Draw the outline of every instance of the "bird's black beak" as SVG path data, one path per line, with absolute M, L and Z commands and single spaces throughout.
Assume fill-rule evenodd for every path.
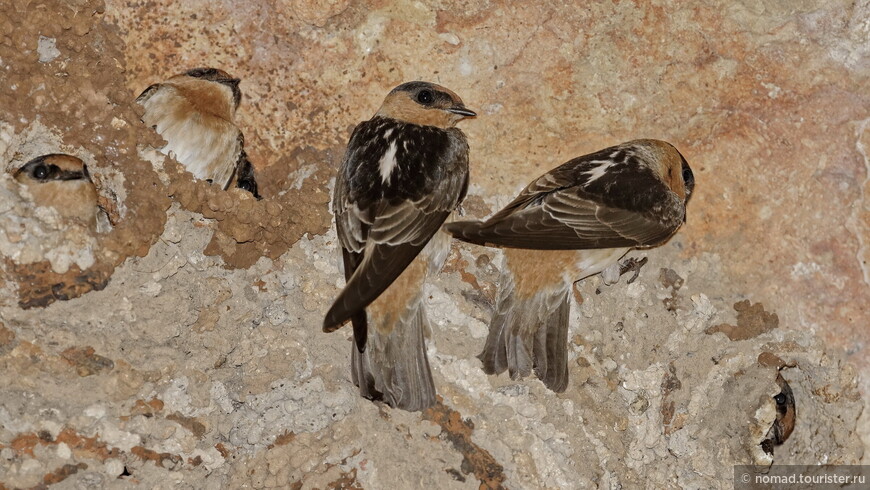
M 446 109 L 449 112 L 465 117 L 476 117 L 476 113 L 468 109 L 463 106 L 456 106 Z

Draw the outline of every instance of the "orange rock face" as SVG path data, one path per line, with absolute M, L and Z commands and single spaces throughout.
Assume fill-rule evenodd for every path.
M 0 380 L 0 457 L 0 486 L 25 487 L 65 481 L 100 487 L 120 478 L 154 485 L 172 476 L 195 487 L 285 486 L 458 487 L 674 486 L 709 487 L 731 478 L 731 463 L 858 463 L 870 443 L 870 419 L 856 420 L 870 397 L 870 203 L 870 50 L 867 2 L 804 0 L 550 2 L 333 0 L 147 1 L 44 0 L 0 5 L 0 169 L 7 173 L 37 154 L 64 151 L 86 161 L 110 226 L 89 238 L 41 224 L 55 222 L 21 201 L 11 179 L 0 177 Z M 320 333 L 321 317 L 343 283 L 329 205 L 334 176 L 353 126 L 373 115 L 390 88 L 413 79 L 433 81 L 454 90 L 479 117 L 461 122 L 471 147 L 471 187 L 463 211 L 479 219 L 501 207 L 534 177 L 576 156 L 634 138 L 659 138 L 673 143 L 693 167 L 696 183 L 685 226 L 670 243 L 653 252 L 637 283 L 606 288 L 592 279 L 575 285 L 569 355 L 571 386 L 556 396 L 533 381 L 484 376 L 477 361 L 497 287 L 500 251 L 456 245 L 426 301 L 432 304 L 430 358 L 441 403 L 422 418 L 360 400 L 349 378 L 347 337 Z M 264 199 L 192 180 L 177 163 L 156 153 L 162 140 L 140 122 L 141 109 L 132 101 L 145 88 L 189 68 L 215 66 L 241 78 L 242 101 L 236 117 Z M 793 435 L 770 456 L 759 447 L 775 417 L 776 376 L 781 373 L 794 390 L 797 416 Z M 421 453 L 439 466 L 420 468 Z
M 866 304 L 870 304 L 870 213 L 867 208 L 870 87 L 866 20 L 868 7 L 850 2 L 726 2 L 686 7 L 674 2 L 631 1 L 570 7 L 532 3 L 469 1 L 450 8 L 428 3 L 332 2 L 325 4 L 253 0 L 232 9 L 212 2 L 149 2 L 140 6 L 107 1 L 107 17 L 118 24 L 126 45 L 127 83 L 132 92 L 185 68 L 202 65 L 222 66 L 243 79 L 244 101 L 240 116 L 257 167 L 281 166 L 269 175 L 295 173 L 328 178 L 340 158 L 349 127 L 371 116 L 386 91 L 404 80 L 428 79 L 454 89 L 481 117 L 463 124 L 472 146 L 472 195 L 507 197 L 533 177 L 577 155 L 632 138 L 658 137 L 674 143 L 692 164 L 698 182 L 683 235 L 686 257 L 707 253 L 719 256 L 735 291 L 766 304 L 777 301 L 784 328 L 817 330 L 830 344 L 850 352 L 853 362 L 870 369 L 870 357 L 862 347 L 870 341 Z M 287 159 L 306 146 L 328 152 L 319 159 Z

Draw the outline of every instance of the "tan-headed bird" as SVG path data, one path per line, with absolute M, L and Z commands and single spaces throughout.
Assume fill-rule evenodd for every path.
M 143 122 L 157 131 L 167 142 L 160 152 L 171 155 L 198 179 L 203 179 L 226 189 L 234 182 L 237 187 L 247 190 L 259 199 L 252 167 L 244 151 L 244 136 L 234 122 L 235 113 L 241 101 L 240 80 L 219 69 L 211 68 L 195 68 L 148 87 L 135 100 L 145 108 Z
M 656 246 L 668 240 L 686 220 L 686 205 L 694 186 L 693 174 L 686 160 L 670 143 L 646 139 L 632 141 L 573 159 L 534 180 L 506 207 L 484 222 L 457 222 L 446 225 L 445 229 L 458 239 L 477 244 L 505 248 L 496 306 L 483 353 L 479 354 L 485 373 L 498 374 L 507 370 L 513 379 L 527 376 L 533 371 L 552 391 L 563 392 L 568 384 L 567 356 L 567 337 L 569 313 L 569 291 L 575 281 L 596 274 L 613 265 L 632 248 Z
M 13 177 L 19 183 L 26 186 L 36 205 L 54 208 L 62 218 L 77 221 L 95 231 L 98 210 L 97 195 L 94 185 L 91 180 L 86 166 L 82 160 L 74 156 L 63 154 L 48 154 L 32 159 L 14 172 Z
M 337 330 L 347 319 L 353 323 L 352 377 L 362 396 L 410 411 L 423 410 L 435 402 L 435 390 L 425 349 L 424 332 L 427 324 L 422 289 L 427 276 L 439 270 L 449 250 L 449 236 L 439 232 L 440 226 L 465 197 L 468 185 L 468 146 L 465 134 L 454 125 L 464 118 L 475 116 L 455 93 L 443 87 L 427 82 L 407 82 L 393 89 L 373 118 L 358 125 L 353 132 L 337 177 L 333 202 L 338 238 L 342 247 L 346 285 L 326 315 L 323 329 L 327 332 Z

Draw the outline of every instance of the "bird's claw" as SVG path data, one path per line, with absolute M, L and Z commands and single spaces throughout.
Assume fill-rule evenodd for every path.
M 621 276 L 625 274 L 630 271 L 634 271 L 632 277 L 627 280 L 627 284 L 631 284 L 638 278 L 641 268 L 645 265 L 647 261 L 647 257 L 645 257 L 638 259 L 631 257 L 620 263 L 619 272 Z

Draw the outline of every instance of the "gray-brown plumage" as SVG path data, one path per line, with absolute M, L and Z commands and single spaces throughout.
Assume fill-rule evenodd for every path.
M 244 151 L 244 137 L 233 120 L 241 99 L 240 80 L 221 70 L 212 68 L 196 68 L 145 89 L 136 99 L 144 108 L 143 122 L 157 131 L 168 143 L 161 150 L 164 154 L 171 155 L 198 179 L 208 180 L 226 190 L 233 180 L 238 187 L 248 190 L 258 197 L 252 168 Z
M 484 350 L 480 355 L 485 373 L 497 374 L 508 370 L 512 378 L 525 377 L 533 371 L 552 391 L 563 391 L 567 385 L 567 336 L 569 309 L 568 293 L 573 282 L 598 273 L 615 264 L 630 248 L 658 246 L 672 236 L 685 220 L 685 205 L 695 184 L 692 172 L 682 155 L 670 143 L 654 140 L 635 140 L 571 160 L 536 179 L 503 209 L 484 222 L 457 222 L 446 225 L 445 229 L 458 239 L 478 244 L 505 248 L 505 258 L 494 315 Z
M 95 231 L 98 209 L 96 190 L 91 180 L 86 166 L 82 160 L 74 156 L 63 154 L 48 154 L 30 160 L 14 172 L 13 177 L 19 183 L 27 187 L 36 205 L 54 208 L 62 218 L 77 221 Z
M 468 145 L 464 134 L 454 126 L 461 119 L 476 115 L 465 107 L 457 95 L 443 87 L 425 82 L 409 82 L 395 88 L 372 119 L 359 124 L 353 132 L 337 179 L 333 203 L 338 237 L 341 244 L 347 284 L 325 316 L 323 331 L 335 331 L 348 319 L 353 323 L 352 376 L 364 397 L 382 400 L 394 407 L 412 411 L 426 408 L 435 402 L 434 385 L 425 351 L 424 332 L 427 320 L 422 302 L 422 288 L 427 276 L 440 269 L 449 246 L 449 237 L 437 233 L 444 221 L 465 197 L 468 183 Z

